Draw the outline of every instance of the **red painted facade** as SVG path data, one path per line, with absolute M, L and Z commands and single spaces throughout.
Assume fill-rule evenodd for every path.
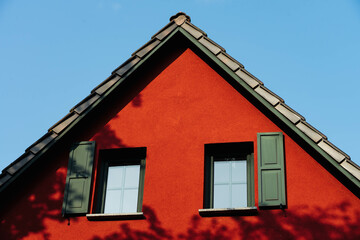
M 42 172 L 31 176 L 31 183 L 27 189 L 22 190 L 9 206 L 2 207 L 0 233 L 0 239 L 360 239 L 360 199 L 349 190 L 275 124 L 236 90 L 205 62 L 191 50 L 187 49 L 150 81 L 142 91 L 116 114 L 107 124 L 101 127 L 87 139 L 96 141 L 97 150 L 130 147 L 147 147 L 144 193 L 143 198 L 143 211 L 146 219 L 140 220 L 106 221 L 88 221 L 85 216 L 71 217 L 70 222 L 60 216 L 67 168 L 68 152 L 64 151 L 54 158 Z M 259 210 L 258 216 L 216 217 L 201 217 L 198 212 L 203 206 L 204 166 L 204 144 L 234 142 L 254 142 L 255 184 L 255 205 L 258 205 L 257 150 L 257 132 L 280 132 L 284 133 L 287 197 L 287 209 Z M 92 209 L 97 185 L 94 184 L 92 194 Z M 97 164 L 95 164 L 95 180 L 97 175 Z

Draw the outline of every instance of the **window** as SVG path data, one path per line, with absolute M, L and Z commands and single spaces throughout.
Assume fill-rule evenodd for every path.
M 134 213 L 142 211 L 142 200 L 144 180 L 145 164 L 146 148 L 126 148 L 120 149 L 101 150 L 99 154 L 99 158 L 101 162 L 101 174 L 99 183 L 100 189 L 98 200 L 99 203 L 97 208 L 98 212 L 106 214 Z
M 204 208 L 241 208 L 254 206 L 254 185 L 253 142 L 243 142 L 241 143 L 230 143 L 208 144 L 205 145 L 205 165 Z
M 239 143 L 229 143 L 205 144 L 205 168 L 204 191 L 204 208 L 199 210 L 199 214 L 204 217 L 220 216 L 247 215 L 254 215 L 258 214 L 254 199 L 254 147 L 252 142 L 243 142 Z M 260 208 L 286 208 L 286 188 L 284 144 L 284 137 L 282 132 L 266 132 L 257 134 L 257 150 L 258 198 L 258 202 L 257 206 Z
M 94 194 L 95 198 L 94 211 L 89 213 L 90 206 L 91 188 L 93 177 L 93 169 L 96 149 L 94 140 L 89 142 L 84 142 L 74 143 L 70 151 L 68 167 L 62 212 L 63 217 L 73 216 L 86 215 L 88 220 L 116 220 L 143 219 L 142 205 L 145 169 L 146 148 L 131 148 L 99 150 L 99 165 L 96 189 Z

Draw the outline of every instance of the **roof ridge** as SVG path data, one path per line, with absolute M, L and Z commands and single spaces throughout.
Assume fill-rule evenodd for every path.
M 226 68 L 231 72 L 236 81 L 248 90 L 268 103 L 271 108 L 282 116 L 294 127 L 303 133 L 308 139 L 314 143 L 317 151 L 323 151 L 336 162 L 336 167 L 344 170 L 356 178 L 353 182 L 360 188 L 360 167 L 350 159 L 348 155 L 328 141 L 326 136 L 306 121 L 305 118 L 287 105 L 284 100 L 264 86 L 261 81 L 246 70 L 243 65 L 226 53 L 225 49 L 206 36 L 207 34 L 191 23 L 190 17 L 184 13 L 180 12 L 170 18 L 170 22 L 153 35 L 149 41 L 133 53 L 130 58 L 114 70 L 110 76 L 92 90 L 90 94 L 72 108 L 66 116 L 50 127 L 47 133 L 25 150 L 25 153 L 2 170 L 0 177 L 0 191 L 2 191 L 18 174 L 22 168 L 25 168 L 41 155 L 50 146 L 54 143 L 56 139 L 62 136 L 64 131 L 74 125 L 81 118 L 112 89 L 118 86 L 137 65 L 144 60 L 147 56 L 155 51 L 172 36 L 171 34 L 178 29 L 182 29 L 199 44 L 205 49 Z
M 171 16 L 169 20 L 171 21 L 175 20 L 173 21 L 179 21 L 180 18 L 180 20 L 184 19 L 188 21 L 188 22 L 192 22 L 191 21 L 190 15 L 189 17 L 186 13 L 179 11 L 181 12 L 176 13 L 175 15 Z

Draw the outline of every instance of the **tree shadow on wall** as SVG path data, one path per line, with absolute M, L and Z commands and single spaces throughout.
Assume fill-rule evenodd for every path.
M 115 148 L 128 147 L 127 145 L 123 143 L 122 139 L 117 136 L 115 131 L 111 129 L 112 128 L 108 125 L 106 125 L 97 133 L 96 133 L 92 139 L 92 140 L 96 142 L 99 148 Z M 118 116 L 116 116 L 112 119 L 114 119 L 118 118 Z
M 20 239 L 31 234 L 38 234 L 42 236 L 42 239 L 50 239 L 50 233 L 48 232 L 44 223 L 45 220 L 55 220 L 63 224 L 67 219 L 61 218 L 61 211 L 66 174 L 66 171 L 56 171 L 54 182 L 51 179 L 51 184 L 41 183 L 42 192 L 36 191 L 31 192 L 29 185 L 26 190 L 18 189 L 19 195 L 23 195 L 25 197 L 12 196 L 8 196 L 13 198 L 1 212 L 0 229 L 0 239 Z M 7 210 L 11 210 L 8 213 Z
M 98 236 L 94 236 L 91 240 L 116 240 L 121 239 L 125 240 L 140 239 L 146 240 L 161 239 L 174 239 L 170 231 L 162 227 L 161 223 L 152 208 L 145 206 L 144 205 L 143 210 L 144 214 L 146 217 L 148 225 L 148 230 L 138 230 L 132 229 L 129 223 L 124 223 L 119 225 L 119 231 L 114 232 L 107 235 L 103 237 Z
M 16 181 L 0 199 L 0 239 L 20 239 L 31 236 L 40 239 L 51 239 L 51 232 L 48 228 L 46 222 L 50 221 L 54 221 L 66 227 L 71 220 L 71 224 L 78 221 L 78 217 L 64 218 L 62 215 L 62 209 L 70 148 L 64 147 L 65 150 L 55 151 L 44 157 L 41 161 L 26 172 Z M 104 126 L 104 130 L 97 136 L 99 141 L 99 139 L 111 142 L 112 146 L 123 147 L 127 147 L 123 143 L 110 128 Z M 83 197 L 81 195 L 72 193 L 68 203 L 77 202 Z
M 146 217 L 148 225 L 146 230 L 132 229 L 130 223 L 124 223 L 119 225 L 119 230 L 104 236 L 95 236 L 90 240 L 113 240 L 118 239 L 135 240 L 146 239 L 144 240 L 156 239 L 173 240 L 171 239 L 194 240 L 203 240 L 212 239 L 216 240 L 245 239 L 355 239 L 360 239 L 360 211 L 353 212 L 349 203 L 344 202 L 327 208 L 303 206 L 296 210 L 292 211 L 270 210 L 261 210 L 258 216 L 252 217 L 228 217 L 229 223 L 225 224 L 217 217 L 206 219 L 194 214 L 189 221 L 188 228 L 182 233 L 175 234 L 169 229 L 163 227 L 154 210 L 148 206 L 143 207 L 144 214 Z M 352 215 L 356 216 L 353 218 L 349 217 Z
M 19 178 L 0 198 L 0 239 L 21 239 L 30 235 L 35 235 L 42 239 L 50 239 L 51 233 L 45 223 L 48 220 L 54 220 L 61 224 L 68 224 L 68 219 L 62 217 L 61 213 L 67 172 L 69 152 L 69 146 L 64 147 L 62 144 L 61 149 L 65 148 L 65 151 L 54 150 L 45 157 L 42 157 L 36 167 L 32 167 Z M 133 90 L 132 94 L 126 95 L 121 103 L 115 102 L 118 106 L 111 105 L 110 103 L 108 107 L 102 107 L 100 111 L 96 111 L 97 115 L 92 115 L 88 124 L 84 124 L 77 129 L 74 134 L 67 136 L 68 141 L 63 145 L 70 144 L 74 141 L 81 141 L 91 138 L 95 132 L 100 132 L 94 136 L 92 140 L 97 141 L 107 148 L 114 148 L 129 147 L 116 134 L 108 125 L 104 125 L 104 121 L 99 121 L 98 116 L 108 121 L 117 117 L 116 113 L 129 103 L 131 107 L 142 108 L 143 102 L 141 94 L 137 91 Z M 71 201 L 75 202 L 81 198 L 81 196 L 73 196 Z M 72 217 L 70 222 L 76 222 L 78 218 Z M 90 130 L 89 125 L 92 126 Z
M 141 107 L 142 105 L 143 100 L 142 99 L 142 94 L 140 93 L 136 95 L 131 102 L 132 106 L 135 107 Z
M 92 139 L 93 140 L 100 144 L 100 149 L 101 147 L 108 148 L 117 148 L 128 147 L 127 145 L 123 143 L 122 139 L 117 136 L 115 131 L 111 129 L 110 125 L 106 124 L 106 125 L 99 127 L 97 132 Z M 138 108 L 142 106 L 143 102 L 141 93 L 139 93 L 128 103 L 132 106 Z M 111 120 L 115 120 L 119 118 L 119 116 L 117 115 L 111 115 Z

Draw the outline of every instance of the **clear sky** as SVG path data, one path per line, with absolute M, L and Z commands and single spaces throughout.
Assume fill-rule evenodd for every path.
M 360 2 L 356 0 L 335 1 L 331 0 L 258 1 L 228 0 L 162 1 L 85 0 L 67 1 L 31 0 L 0 0 L 0 7 L 0 159 L 0 171 L 23 153 L 25 149 L 47 132 L 48 128 L 68 113 L 71 108 L 89 94 L 92 89 L 109 76 L 114 69 L 129 58 L 131 54 L 151 38 L 151 36 L 168 23 L 171 16 L 180 11 L 187 13 L 192 18 L 192 23 L 204 30 L 210 38 L 226 49 L 228 53 L 244 65 L 247 70 L 263 81 L 266 86 L 284 99 L 286 103 L 305 117 L 307 121 L 326 135 L 329 140 L 349 155 L 354 162 L 360 165 L 360 119 Z

